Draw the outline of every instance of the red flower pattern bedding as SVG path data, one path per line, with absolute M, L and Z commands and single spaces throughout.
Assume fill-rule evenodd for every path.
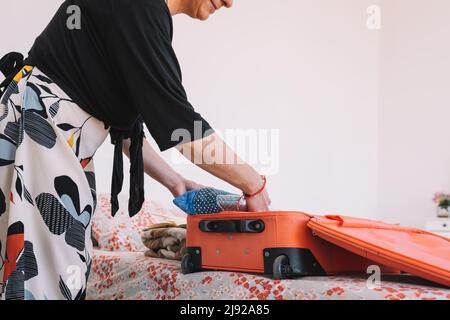
M 370 288 L 366 285 L 368 276 L 361 275 L 355 276 L 306 277 L 293 280 L 276 281 L 268 277 L 234 272 L 205 272 L 187 275 L 181 274 L 179 262 L 161 259 L 144 257 L 144 247 L 139 241 L 139 232 L 149 224 L 170 221 L 181 223 L 185 215 L 175 208 L 165 209 L 153 202 L 146 202 L 141 213 L 130 221 L 126 219 L 126 212 L 120 212 L 113 220 L 109 214 L 109 195 L 99 195 L 98 207 L 93 224 L 93 237 L 99 244 L 99 249 L 94 250 L 92 269 L 88 285 L 87 299 L 99 299 L 167 300 L 178 299 L 305 299 L 309 300 L 330 299 L 378 299 L 401 300 L 413 299 L 450 300 L 450 290 L 435 285 L 410 276 L 385 277 L 379 287 Z M 122 199 L 121 208 L 126 208 L 126 201 Z
M 396 300 L 417 299 L 450 300 L 450 290 L 437 287 L 432 285 L 414 284 L 420 280 L 412 277 L 402 276 L 402 281 L 383 280 L 379 288 L 369 289 L 366 285 L 366 278 L 359 276 L 307 277 L 294 280 L 275 281 L 265 277 L 233 272 L 205 272 L 183 276 L 180 271 L 180 266 L 178 262 L 146 257 L 140 252 L 111 252 L 95 250 L 92 269 L 88 287 L 87 299 L 131 299 L 135 300 L 210 299 L 304 299 L 312 300 L 325 299 L 385 299 Z

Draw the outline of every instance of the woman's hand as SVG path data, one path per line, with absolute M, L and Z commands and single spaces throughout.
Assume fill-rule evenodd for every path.
M 246 195 L 251 195 L 246 197 L 247 207 L 248 212 L 259 212 L 270 211 L 269 207 L 271 203 L 271 200 L 267 191 L 266 186 L 267 182 L 266 177 L 258 175 L 256 182 L 249 184 L 247 188 L 243 191 Z
M 250 212 L 265 212 L 270 211 L 269 207 L 271 203 L 270 197 L 269 196 L 267 190 L 264 190 L 264 191 L 257 195 L 249 198 L 246 198 L 247 204 L 247 210 Z
M 177 197 L 182 195 L 187 192 L 198 189 L 204 188 L 206 187 L 202 185 L 187 179 L 180 177 L 180 179 L 177 183 L 170 187 L 169 186 L 169 191 L 174 195 L 172 196 Z

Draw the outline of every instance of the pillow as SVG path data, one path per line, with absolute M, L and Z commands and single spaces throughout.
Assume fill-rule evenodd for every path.
M 186 224 L 186 215 L 181 211 L 176 208 L 165 208 L 152 200 L 145 200 L 143 207 L 139 213 L 132 218 L 130 218 L 127 211 L 128 199 L 119 195 L 119 204 L 120 208 L 115 217 L 111 216 L 110 194 L 97 194 L 97 207 L 93 218 L 92 227 L 92 232 L 93 242 L 98 245 L 98 249 L 108 251 L 146 251 L 146 248 L 142 242 L 141 237 L 141 232 L 148 227 L 153 224 L 173 221 L 178 224 Z
M 241 199 L 241 196 L 224 191 L 212 188 L 203 188 L 190 191 L 174 199 L 173 201 L 175 205 L 188 214 L 192 215 L 218 213 L 224 211 L 246 211 L 245 200 Z M 238 201 L 242 200 L 239 203 L 239 209 L 238 206 Z

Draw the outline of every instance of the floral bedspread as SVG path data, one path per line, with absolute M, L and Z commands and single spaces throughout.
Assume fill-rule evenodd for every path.
M 306 277 L 293 280 L 287 280 L 277 281 L 263 276 L 231 272 L 205 272 L 187 275 L 181 274 L 179 262 L 145 257 L 142 252 L 114 252 L 95 250 L 91 274 L 89 282 L 87 298 L 92 300 L 97 299 L 167 300 L 174 299 L 231 299 L 235 300 L 260 299 L 304 299 L 309 300 L 330 299 L 377 299 L 402 300 L 413 299 L 450 300 L 450 290 L 421 281 L 417 278 L 406 276 L 398 276 L 395 280 L 389 279 L 382 279 L 380 286 L 370 289 L 366 284 L 366 278 L 358 276 Z

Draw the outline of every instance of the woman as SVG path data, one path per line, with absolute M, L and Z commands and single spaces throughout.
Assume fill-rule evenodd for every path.
M 265 188 L 265 180 L 250 166 L 240 161 L 225 164 L 202 150 L 213 143 L 218 155 L 221 149 L 238 158 L 213 131 L 208 123 L 190 106 L 181 82 L 181 72 L 172 45 L 172 15 L 182 13 L 204 21 L 217 9 L 232 6 L 232 0 L 159 0 L 69 0 L 64 2 L 46 29 L 36 40 L 25 62 L 19 54 L 12 53 L 4 57 L 0 63 L 0 69 L 6 76 L 0 107 L 0 277 L 3 283 L 2 299 L 84 299 L 91 263 L 90 226 L 96 203 L 93 155 L 109 134 L 115 145 L 111 195 L 113 215 L 118 209 L 117 196 L 121 190 L 123 177 L 122 151 L 130 157 L 131 163 L 129 212 L 132 217 L 140 210 L 144 199 L 144 172 L 168 188 L 175 197 L 200 186 L 174 171 L 145 140 L 143 129 L 144 123 L 162 151 L 175 146 L 187 157 L 208 172 L 239 188 L 247 198 L 249 211 L 268 211 L 269 199 Z M 183 139 L 174 139 L 181 131 Z

